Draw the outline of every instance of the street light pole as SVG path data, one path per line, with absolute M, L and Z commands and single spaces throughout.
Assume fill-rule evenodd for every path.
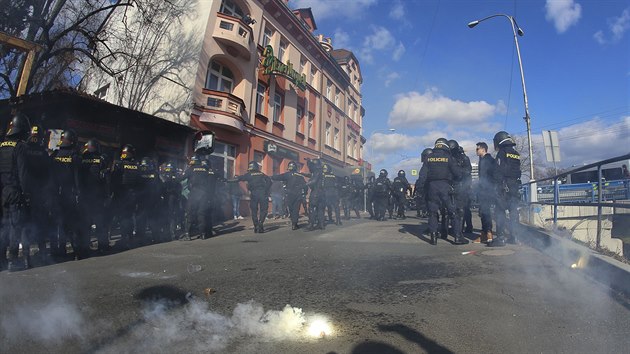
M 518 25 L 514 17 L 504 14 L 496 14 L 484 18 L 480 20 L 473 21 L 467 24 L 469 28 L 473 28 L 481 22 L 496 17 L 506 17 L 510 22 L 512 27 L 514 40 L 517 52 L 517 56 L 519 64 L 523 94 L 525 114 L 524 119 L 526 123 L 528 142 L 529 164 L 530 179 L 535 180 L 534 174 L 533 151 L 531 132 L 531 126 L 527 93 L 522 62 L 518 40 L 518 36 L 523 36 L 524 32 Z M 537 202 L 537 187 L 535 182 L 530 185 L 530 202 Z

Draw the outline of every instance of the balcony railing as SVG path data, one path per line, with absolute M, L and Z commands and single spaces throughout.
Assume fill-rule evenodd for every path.
M 217 21 L 213 36 L 215 39 L 228 45 L 227 50 L 229 54 L 236 56 L 240 56 L 248 60 L 252 57 L 251 56 L 253 41 L 253 30 L 239 18 L 230 16 L 222 13 L 217 13 Z

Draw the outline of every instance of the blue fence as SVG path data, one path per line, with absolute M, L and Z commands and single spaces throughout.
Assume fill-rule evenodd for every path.
M 558 203 L 596 203 L 598 199 L 598 183 L 581 183 L 577 184 L 558 185 Z M 630 180 L 621 180 L 602 182 L 602 201 L 606 202 L 611 201 L 615 201 L 630 200 Z M 554 185 L 537 186 L 538 194 L 538 202 L 554 203 Z M 521 191 L 521 196 L 523 201 L 529 201 L 529 185 L 524 185 Z

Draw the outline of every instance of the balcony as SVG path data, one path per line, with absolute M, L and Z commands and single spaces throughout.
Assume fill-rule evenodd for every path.
M 217 13 L 217 19 L 216 26 L 213 33 L 213 38 L 226 46 L 226 51 L 232 56 L 245 58 L 248 62 L 251 58 L 251 54 L 253 51 L 253 30 L 239 18 L 230 16 L 222 13 Z
M 216 124 L 220 125 L 228 129 L 243 132 L 244 128 L 244 123 L 245 105 L 242 99 L 234 95 L 220 91 L 216 91 L 207 89 L 203 89 L 200 98 L 201 101 L 196 103 L 195 107 L 199 112 L 199 118 L 201 122 Z

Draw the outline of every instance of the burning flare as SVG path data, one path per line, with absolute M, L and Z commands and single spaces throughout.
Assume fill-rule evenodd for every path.
M 332 334 L 332 329 L 330 325 L 326 319 L 322 318 L 316 318 L 318 319 L 313 319 L 308 328 L 308 332 L 309 336 L 317 338 L 323 338 Z

